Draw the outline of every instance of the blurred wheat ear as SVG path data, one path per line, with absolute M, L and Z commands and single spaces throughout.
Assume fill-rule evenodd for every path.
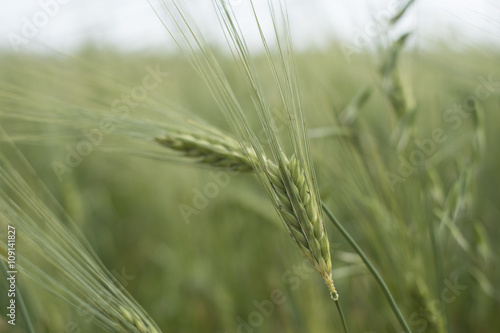
M 0 127 L 0 199 L 0 224 L 5 231 L 8 225 L 14 226 L 19 234 L 23 236 L 23 255 L 18 254 L 18 265 L 21 272 L 44 288 L 91 318 L 102 327 L 114 332 L 138 332 L 142 333 L 161 332 L 158 326 L 144 310 L 105 267 L 73 222 L 54 198 L 17 148 L 13 145 L 5 131 Z M 7 244 L 0 240 L 0 260 L 6 260 Z M 26 179 L 31 179 L 33 183 L 28 183 Z

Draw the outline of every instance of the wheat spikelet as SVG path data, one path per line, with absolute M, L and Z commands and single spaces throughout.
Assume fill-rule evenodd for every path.
M 249 151 L 245 154 L 238 143 L 231 138 L 225 138 L 217 139 L 208 135 L 187 133 L 168 133 L 164 138 L 156 138 L 155 141 L 160 144 L 175 151 L 182 152 L 184 156 L 197 159 L 199 163 L 207 164 L 213 167 L 233 170 L 243 172 L 249 172 L 254 169 L 250 160 L 254 155 Z

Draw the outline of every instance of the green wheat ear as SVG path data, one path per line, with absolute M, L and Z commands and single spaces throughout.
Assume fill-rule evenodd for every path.
M 298 245 L 303 254 L 324 279 L 334 300 L 338 300 L 338 294 L 334 286 L 332 275 L 332 266 L 329 241 L 323 224 L 321 211 L 318 206 L 314 194 L 306 180 L 305 172 L 300 166 L 295 156 L 288 158 L 282 154 L 284 167 L 280 168 L 264 156 L 267 177 L 272 189 L 274 200 L 274 204 L 280 216 L 291 236 Z M 195 158 L 200 163 L 219 168 L 224 167 L 247 172 L 251 172 L 258 168 L 262 169 L 256 156 L 248 153 L 252 150 L 248 148 L 246 154 L 238 143 L 229 137 L 224 139 L 224 144 L 221 144 L 222 139 L 203 135 L 184 134 L 173 132 L 154 140 L 167 148 L 180 152 L 185 156 Z
M 295 240 L 304 256 L 310 261 L 313 266 L 323 278 L 330 291 L 332 299 L 337 301 L 339 297 L 334 285 L 332 277 L 332 266 L 329 240 L 322 219 L 321 211 L 317 204 L 316 198 L 306 179 L 304 171 L 300 166 L 295 156 L 289 160 L 283 155 L 284 167 L 280 168 L 270 163 L 268 165 L 268 177 L 274 190 L 277 209 L 292 238 Z
M 244 172 L 250 172 L 254 170 L 250 160 L 252 155 L 243 153 L 241 148 L 238 143 L 230 138 L 224 138 L 224 140 L 220 140 L 207 136 L 188 133 L 175 133 L 169 133 L 162 138 L 155 138 L 156 142 L 168 148 L 182 153 L 184 156 L 195 159 L 200 163 L 207 164 L 213 167 Z
M 227 35 L 227 39 L 234 52 L 235 60 L 245 79 L 253 102 L 253 111 L 257 114 L 269 144 L 269 150 L 267 155 L 247 119 L 247 111 L 241 105 L 214 54 L 182 1 L 170 0 L 161 9 L 167 15 L 167 19 L 163 21 L 177 44 L 188 58 L 193 67 L 203 79 L 240 144 L 220 147 L 207 145 L 211 141 L 198 137 L 180 136 L 174 133 L 176 138 L 167 138 L 159 142 L 171 149 L 181 151 L 187 156 L 198 158 L 200 162 L 214 166 L 227 165 L 237 166 L 245 170 L 254 171 L 270 197 L 284 225 L 305 256 L 324 279 L 335 301 L 339 297 L 333 285 L 331 270 L 332 266 L 328 239 L 322 220 L 319 192 L 312 164 L 311 155 L 294 62 L 294 54 L 289 27 L 286 7 L 281 3 L 276 7 L 269 3 L 269 10 L 274 30 L 273 38 L 278 48 L 276 55 L 269 49 L 270 42 L 264 32 L 253 2 L 249 3 L 266 55 L 276 91 L 281 98 L 281 109 L 283 113 L 283 119 L 287 119 L 287 128 L 292 146 L 291 151 L 287 156 L 283 153 L 285 145 L 274 122 L 266 92 L 256 71 L 250 50 L 240 29 L 239 24 L 230 5 L 224 1 L 212 0 L 222 28 Z M 239 153 L 233 150 L 239 147 Z

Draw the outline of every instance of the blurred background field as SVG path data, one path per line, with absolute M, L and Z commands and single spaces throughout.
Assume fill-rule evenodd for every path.
M 168 77 L 132 112 L 139 114 L 152 105 L 161 106 L 174 101 L 218 127 L 229 130 L 208 90 L 183 58 L 174 54 L 125 53 L 111 48 L 88 45 L 68 57 L 54 54 L 4 53 L 0 55 L 0 123 L 80 229 L 104 264 L 165 332 L 342 332 L 341 324 L 321 278 L 304 267 L 304 260 L 284 229 L 254 175 L 236 175 L 187 220 L 181 205 L 194 206 L 193 199 L 213 181 L 213 171 L 183 164 L 143 158 L 140 149 L 128 149 L 128 141 L 113 133 L 104 136 L 103 143 L 59 181 L 53 162 L 65 160 L 68 146 L 74 146 L 83 139 L 81 132 L 59 131 L 53 119 L 44 124 L 19 115 L 60 107 L 70 109 L 98 107 L 111 109 L 112 102 L 143 81 L 147 66 L 168 72 Z M 401 78 L 407 118 L 398 116 L 380 71 L 385 52 L 355 54 L 348 63 L 338 43 L 320 50 L 303 50 L 297 53 L 298 74 L 321 196 L 381 271 L 414 332 L 496 332 L 500 330 L 499 254 L 500 178 L 499 130 L 500 118 L 500 88 L 499 53 L 487 48 L 475 47 L 457 51 L 438 45 L 429 50 L 411 46 L 403 50 L 394 72 Z M 325 220 L 332 245 L 333 274 L 351 332 L 399 332 L 399 327 L 380 290 L 361 261 L 330 222 Z M 73 308 L 45 290 L 20 272 L 18 281 L 37 332 L 105 332 Z M 446 138 L 407 176 L 400 176 L 401 161 L 420 149 L 417 143 L 432 137 L 434 129 L 442 129 Z M 245 87 L 228 57 L 220 52 L 222 67 L 247 109 L 253 108 Z M 493 82 L 489 96 L 464 113 L 446 112 L 475 94 L 486 79 Z M 281 290 L 284 301 L 267 311 L 258 304 L 268 304 L 274 290 Z M 271 77 L 262 56 L 256 60 L 264 86 Z M 22 321 L 14 330 L 0 317 L 0 332 L 24 332 Z M 5 284 L 1 283 L 0 307 L 6 309 Z M 392 185 L 388 173 L 399 175 L 403 180 Z M 23 234 L 19 234 L 18 252 L 23 252 Z M 29 247 L 22 255 L 35 256 L 37 252 Z M 450 283 L 461 287 L 448 293 Z M 10 155 L 13 164 L 20 162 L 15 155 Z M 82 128 L 93 129 L 92 125 L 82 123 Z M 365 91 L 367 100 L 358 102 Z M 35 179 L 26 179 L 35 186 Z

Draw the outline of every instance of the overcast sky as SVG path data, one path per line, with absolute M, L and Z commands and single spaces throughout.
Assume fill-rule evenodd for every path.
M 93 41 L 99 45 L 112 45 L 124 50 L 131 51 L 145 49 L 160 50 L 170 47 L 168 35 L 146 0 L 58 0 L 61 4 L 56 8 L 52 5 L 46 6 L 45 11 L 53 10 L 52 17 L 44 15 L 42 3 L 53 3 L 57 0 L 24 0 L 14 1 L 0 0 L 1 5 L 0 20 L 0 49 L 12 48 L 13 38 L 18 36 L 27 38 L 17 41 L 20 49 L 38 48 L 43 45 L 65 52 L 70 52 L 86 41 Z M 444 42 L 451 48 L 462 48 L 483 44 L 496 49 L 500 48 L 500 3 L 496 0 L 417 0 L 415 5 L 401 24 L 400 31 L 410 30 L 415 32 L 415 41 L 429 45 L 438 42 Z M 354 44 L 357 37 L 361 38 L 374 28 L 376 18 L 391 10 L 391 0 L 287 0 L 294 34 L 299 46 L 323 45 L 333 36 L 347 43 Z M 201 29 L 210 33 L 217 26 L 210 14 L 211 6 L 209 0 L 187 0 L 191 5 L 198 8 L 195 13 L 197 22 L 200 22 Z M 230 0 L 236 7 L 245 8 L 244 2 L 249 0 Z M 37 23 L 40 27 L 35 31 L 29 30 L 28 26 Z M 243 25 L 251 20 L 250 16 L 242 16 Z M 257 2 L 266 2 L 262 0 L 253 0 Z

